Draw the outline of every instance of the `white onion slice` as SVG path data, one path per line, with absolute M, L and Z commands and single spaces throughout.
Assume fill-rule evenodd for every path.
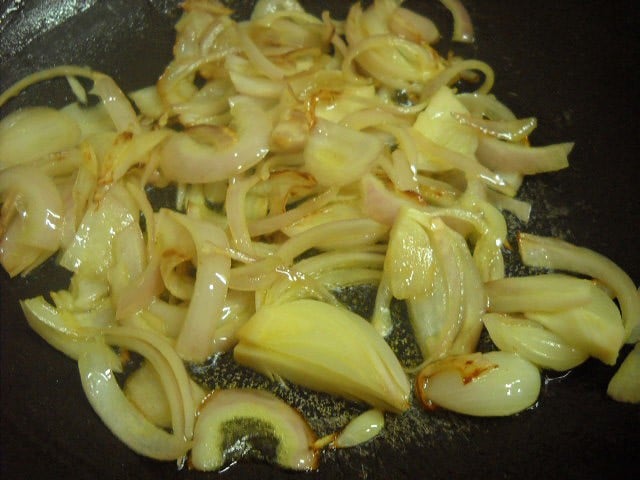
M 64 211 L 61 195 L 53 180 L 38 169 L 30 166 L 19 165 L 0 172 L 0 199 L 4 204 L 2 210 L 3 217 L 12 209 L 17 216 L 14 220 L 20 224 L 16 240 L 26 245 L 54 252 L 59 248 L 62 236 L 62 226 Z
M 287 469 L 309 471 L 317 468 L 319 457 L 317 453 L 312 447 L 316 437 L 304 418 L 293 408 L 270 392 L 248 389 L 214 390 L 202 403 L 196 425 L 190 462 L 195 469 L 206 471 L 219 470 L 229 462 L 228 454 L 247 451 L 253 439 L 262 440 L 271 440 L 277 442 L 274 458 L 267 459 Z
M 130 403 L 120 388 L 114 375 L 114 371 L 118 371 L 121 367 L 119 359 L 109 347 L 102 343 L 88 342 L 78 360 L 78 365 L 83 388 L 92 407 L 112 433 L 130 448 L 139 454 L 159 460 L 177 460 L 184 456 L 189 448 L 189 442 L 182 436 L 170 434 L 154 425 Z
M 619 368 L 610 381 L 607 390 L 607 394 L 612 398 L 619 402 L 640 403 L 640 343 L 636 343 L 632 351 L 627 356 L 622 363 Z
M 313 300 L 302 299 L 282 304 L 263 306 L 238 332 L 239 343 L 234 350 L 234 357 L 238 363 L 248 366 L 269 376 L 277 375 L 313 389 L 363 401 L 380 409 L 399 412 L 409 408 L 408 397 L 410 387 L 406 376 L 392 350 L 368 321 L 346 309 Z
M 346 448 L 356 446 L 364 443 L 376 437 L 383 429 L 385 424 L 383 412 L 377 409 L 370 409 L 352 419 L 342 431 L 337 436 L 331 445 L 338 448 Z
M 184 132 L 178 133 L 170 137 L 161 149 L 160 168 L 162 172 L 168 179 L 179 182 L 192 183 L 209 183 L 230 178 L 250 168 L 259 162 L 268 153 L 271 128 L 271 120 L 265 111 L 252 99 L 239 96 L 231 99 L 231 113 L 236 124 L 237 139 L 232 145 L 219 150 L 213 146 L 199 142 Z
M 319 184 L 327 186 L 342 186 L 359 180 L 364 174 L 368 172 L 382 150 L 384 145 L 376 136 L 321 119 L 317 119 L 315 126 L 311 132 L 304 152 L 305 168 L 315 177 Z
M 558 371 L 565 371 L 580 365 L 590 356 L 584 351 L 574 347 L 558 335 L 544 327 L 539 323 L 528 319 L 512 317 L 508 315 L 490 313 L 483 316 L 483 320 L 492 340 L 500 350 L 515 353 L 523 357 L 542 368 L 552 369 Z
M 0 171 L 15 165 L 26 164 L 52 153 L 66 150 L 75 146 L 80 138 L 80 129 L 77 123 L 69 116 L 62 111 L 47 107 L 28 107 L 11 113 L 0 121 Z
M 165 210 L 168 215 L 188 231 L 193 239 L 197 254 L 197 270 L 193 293 L 183 327 L 177 339 L 176 350 L 183 359 L 194 361 L 201 361 L 207 358 L 213 351 L 213 340 L 218 322 L 222 314 L 222 310 L 227 293 L 228 281 L 230 270 L 230 259 L 226 256 L 218 253 L 227 247 L 227 239 L 225 233 L 218 227 L 208 222 Z
M 475 40 L 473 25 L 469 14 L 461 1 L 462 0 L 440 0 L 443 5 L 450 11 L 453 17 L 454 23 L 453 40 L 456 41 L 466 43 L 473 43 Z
M 562 274 L 543 274 L 531 276 L 505 278 L 487 282 L 485 287 L 489 302 L 488 311 L 493 312 L 510 313 L 534 311 L 552 312 L 584 305 L 589 302 L 597 286 L 591 281 Z
M 569 167 L 568 156 L 573 148 L 574 143 L 562 143 L 549 145 L 541 147 L 532 147 L 520 144 L 507 142 L 482 135 L 478 144 L 477 157 L 482 164 L 495 171 L 524 174 L 529 175 L 560 170 Z
M 619 310 L 615 304 L 603 290 L 594 287 L 588 303 L 568 309 L 551 312 L 541 312 L 533 311 L 525 312 L 526 317 L 537 321 L 560 336 L 569 344 L 584 351 L 610 365 L 614 365 L 620 349 L 624 343 L 625 333 Z
M 419 374 L 416 383 L 419 396 L 426 408 L 430 409 L 441 407 L 463 414 L 475 416 L 504 416 L 511 415 L 526 409 L 535 403 L 539 395 L 541 384 L 540 374 L 535 365 L 513 353 L 495 351 L 483 354 L 478 353 L 449 357 L 427 365 Z
M 626 342 L 633 343 L 640 340 L 640 293 L 636 288 L 632 279 L 615 263 L 603 255 L 586 248 L 577 246 L 559 239 L 538 236 L 530 234 L 521 233 L 518 238 L 521 258 L 526 265 L 568 271 L 593 277 L 602 283 L 613 292 L 619 303 L 624 324 Z

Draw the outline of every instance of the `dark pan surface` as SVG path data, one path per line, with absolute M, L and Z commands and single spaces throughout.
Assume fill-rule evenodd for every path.
M 569 170 L 528 180 L 522 195 L 535 200 L 533 219 L 527 231 L 558 235 L 606 254 L 640 283 L 640 266 L 637 237 L 640 218 L 638 158 L 640 131 L 638 121 L 638 15 L 633 0 L 619 2 L 466 0 L 477 31 L 477 53 L 467 47 L 467 52 L 489 62 L 497 72 L 496 94 L 522 116 L 537 115 L 540 124 L 531 141 L 535 144 L 576 140 Z M 475 419 L 441 413 L 436 415 L 414 414 L 363 448 L 325 454 L 318 474 L 289 474 L 260 463 L 239 464 L 218 477 L 229 479 L 262 478 L 346 479 L 553 478 L 640 478 L 640 407 L 616 403 L 606 397 L 606 385 L 615 370 L 591 360 L 566 376 L 547 380 L 536 408 L 504 419 Z M 64 278 L 47 267 L 25 280 L 9 281 L 4 271 L 0 276 L 1 386 L 1 478 L 6 479 L 31 478 L 154 479 L 218 478 L 217 474 L 176 471 L 175 465 L 146 460 L 130 451 L 106 430 L 83 396 L 75 363 L 53 350 L 29 330 L 19 310 L 18 299 L 66 286 Z M 13 81 L 37 69 L 63 63 L 85 64 L 112 75 L 126 91 L 153 82 L 171 56 L 174 0 L 32 1 L 0 1 L 0 85 L 3 90 Z M 52 83 L 32 89 L 3 108 L 2 114 L 29 102 L 61 105 L 70 99 L 63 83 Z M 409 6 L 432 14 L 447 38 L 451 21 L 440 3 L 412 1 Z M 340 1 L 308 2 L 304 3 L 317 13 L 323 5 L 344 15 L 348 5 Z M 236 1 L 237 11 L 247 13 L 250 2 Z

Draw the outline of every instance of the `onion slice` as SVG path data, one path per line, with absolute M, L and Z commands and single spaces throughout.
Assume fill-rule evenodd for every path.
M 540 392 L 541 380 L 539 371 L 533 364 L 513 353 L 494 351 L 486 353 L 477 353 L 448 357 L 427 365 L 417 377 L 416 388 L 423 405 L 428 409 L 442 407 L 456 412 L 474 416 L 507 416 L 523 410 L 534 404 Z
M 607 394 L 612 398 L 619 402 L 640 403 L 640 343 L 636 343 L 635 347 L 627 356 L 620 366 L 618 370 L 609 383 L 607 390 Z
M 261 444 L 274 440 L 276 443 L 273 462 L 287 469 L 308 471 L 317 469 L 319 458 L 318 452 L 311 448 L 317 437 L 300 413 L 270 392 L 252 389 L 230 389 L 213 391 L 202 403 L 195 429 L 190 461 L 191 465 L 198 470 L 208 471 L 219 470 L 227 464 L 238 459 L 227 458 L 233 454 L 243 455 L 250 447 L 259 448 L 251 443 Z M 270 452 L 262 452 L 265 456 Z
M 402 412 L 409 408 L 408 398 L 410 386 L 406 376 L 392 350 L 368 321 L 346 309 L 314 300 L 302 299 L 287 303 L 263 306 L 238 332 L 239 343 L 234 350 L 234 357 L 238 363 L 248 366 L 271 377 L 277 375 L 303 386 L 348 398 L 360 400 L 380 409 L 396 412 Z
M 231 114 L 235 120 L 237 138 L 231 145 L 218 150 L 214 146 L 197 141 L 186 132 L 177 133 L 169 138 L 161 149 L 159 166 L 162 172 L 168 179 L 179 182 L 192 183 L 208 183 L 226 179 L 236 175 L 252 167 L 265 157 L 269 150 L 271 127 L 271 120 L 265 111 L 260 107 L 256 101 L 247 97 L 238 96 L 231 99 Z
M 113 351 L 103 343 L 97 343 L 87 342 L 85 350 L 78 359 L 78 365 L 83 388 L 92 407 L 112 433 L 136 453 L 159 460 L 177 460 L 184 456 L 189 448 L 189 443 L 184 437 L 168 433 L 152 424 L 144 415 L 131 404 L 118 385 L 114 373 L 121 369 L 120 361 Z
M 640 293 L 629 276 L 621 268 L 608 258 L 590 249 L 577 246 L 559 239 L 522 233 L 518 237 L 521 258 L 524 264 L 530 266 L 555 269 L 568 271 L 592 277 L 602 283 L 613 292 L 613 296 L 617 298 L 622 315 L 625 331 L 625 338 L 627 343 L 633 343 L 640 340 Z

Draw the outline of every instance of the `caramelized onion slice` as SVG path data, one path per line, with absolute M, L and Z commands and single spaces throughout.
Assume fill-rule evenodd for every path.
M 205 398 L 201 406 L 195 429 L 190 461 L 191 465 L 198 470 L 208 471 L 219 470 L 229 463 L 239 459 L 228 457 L 243 454 L 252 447 L 259 448 L 258 444 L 276 441 L 274 458 L 268 459 L 285 468 L 293 470 L 316 470 L 320 455 L 311 447 L 317 437 L 300 413 L 270 392 L 252 389 L 230 389 L 215 391 Z M 270 453 L 262 451 L 263 456 Z
M 523 410 L 534 404 L 539 395 L 541 383 L 540 373 L 534 364 L 513 353 L 495 351 L 482 354 L 478 353 L 447 357 L 443 359 L 427 365 L 417 377 L 416 389 L 420 398 L 426 409 L 441 407 L 460 413 L 473 416 L 507 416 Z

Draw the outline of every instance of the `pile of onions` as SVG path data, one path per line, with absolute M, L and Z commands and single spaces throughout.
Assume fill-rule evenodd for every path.
M 593 357 L 613 366 L 623 345 L 640 339 L 640 299 L 634 281 L 602 255 L 555 239 L 520 234 L 523 264 L 566 272 L 506 279 L 503 252 L 508 242 L 504 209 L 527 221 L 531 205 L 515 198 L 524 176 L 567 168 L 571 142 L 532 148 L 526 138 L 537 125 L 534 117 L 519 119 L 489 92 L 493 81 L 492 67 L 480 61 L 442 58 L 432 46 L 440 37 L 432 21 L 403 7 L 399 0 L 375 0 L 371 6 L 354 5 L 345 20 L 311 16 L 294 0 L 259 0 L 249 20 L 234 21 L 231 10 L 215 0 L 186 0 L 177 29 L 174 57 L 156 84 L 126 95 L 110 76 L 81 67 L 61 66 L 29 76 L 0 95 L 0 106 L 33 83 L 58 76 L 66 76 L 79 101 L 59 110 L 38 106 L 13 112 L 0 121 L 0 263 L 11 276 L 26 275 L 52 256 L 73 275 L 69 288 L 21 302 L 28 324 L 51 345 L 77 361 L 87 398 L 110 430 L 137 453 L 161 460 L 177 460 L 198 469 L 218 470 L 235 460 L 232 446 L 253 429 L 277 444 L 269 460 L 289 469 L 316 469 L 321 448 L 346 448 L 370 440 L 383 429 L 385 413 L 400 415 L 412 406 L 411 384 L 427 410 L 441 406 L 469 416 L 511 415 L 535 404 L 540 390 L 540 369 L 568 370 Z M 274 395 L 259 390 L 218 388 L 211 394 L 189 377 L 185 363 L 197 364 L 229 351 L 237 362 L 273 379 L 340 396 L 365 407 L 342 431 L 316 433 L 301 415 Z M 386 339 L 397 326 L 390 312 L 393 299 L 405 302 L 422 362 L 403 366 Z M 378 288 L 372 318 L 362 318 L 338 300 L 337 290 L 371 284 Z M 637 401 L 637 349 L 609 387 L 609 395 L 622 401 Z M 454 40 L 473 41 L 473 28 L 460 1 L 443 1 L 455 19 Z M 114 349 L 138 353 L 144 360 L 122 387 L 114 376 L 123 366 Z M 177 185 L 175 209 L 156 209 L 147 196 L 148 189 Z M 500 352 L 476 353 L 478 340 L 485 327 Z M 461 78 L 482 78 L 475 93 L 458 94 L 455 84 Z M 86 107 L 87 94 L 76 78 L 89 79 L 100 104 Z

